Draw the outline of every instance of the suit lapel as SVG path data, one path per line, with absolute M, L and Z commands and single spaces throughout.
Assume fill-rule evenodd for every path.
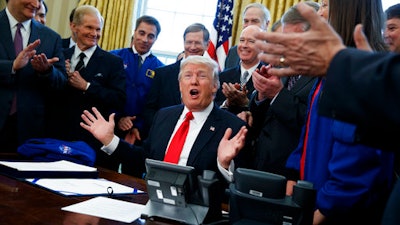
M 96 49 L 91 57 L 88 62 L 86 68 L 88 70 L 94 69 L 103 63 L 105 63 L 101 60 L 104 55 L 101 48 L 98 46 L 97 45 Z
M 158 160 L 163 160 L 165 155 L 166 149 L 168 147 L 168 143 L 174 130 L 174 129 L 179 118 L 182 113 L 183 109 L 183 105 L 179 107 L 176 107 L 174 111 L 168 112 L 168 115 L 158 115 L 158 117 L 162 116 L 161 120 L 163 121 L 157 123 L 159 123 L 159 125 L 156 129 L 163 132 L 161 133 L 166 135 L 159 135 L 156 137 L 152 137 L 152 143 L 157 146 L 155 146 L 154 156 L 153 157 Z M 164 113 L 166 112 L 161 112 Z
M 187 165 L 192 165 L 201 151 L 205 148 L 204 147 L 217 132 L 220 127 L 220 123 L 218 122 L 220 119 L 219 114 L 217 110 L 218 110 L 215 105 L 214 107 L 204 124 L 192 147 L 188 160 Z
M 40 34 L 39 36 L 40 30 L 40 29 L 36 23 L 35 25 L 36 21 L 32 20 L 31 21 L 31 33 L 29 39 L 28 44 L 33 42 L 37 40 L 38 39 L 40 39 Z M 40 43 L 43 44 L 45 43 Z M 39 47 L 40 49 L 40 44 Z
M 300 90 L 307 84 L 314 79 L 312 78 L 314 77 L 305 76 L 301 76 L 296 82 L 292 89 L 291 89 L 294 93 Z
M 9 57 L 9 59 L 15 59 L 16 57 L 13 43 L 10 26 L 9 21 L 6 14 L 5 10 L 2 10 L 0 13 L 0 26 L 1 30 L 0 41 L 3 46 Z

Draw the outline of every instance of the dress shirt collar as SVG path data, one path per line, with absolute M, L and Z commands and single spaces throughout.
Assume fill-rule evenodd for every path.
M 208 117 L 212 110 L 214 106 L 214 102 L 213 101 L 202 111 L 196 112 L 192 112 L 194 117 L 193 122 L 197 123 L 201 123 L 205 121 Z M 183 111 L 180 117 L 180 120 L 183 120 L 187 112 L 189 112 L 188 108 L 185 106 Z
M 28 43 L 29 35 L 30 37 L 31 27 L 31 22 L 33 22 L 29 19 L 20 23 L 24 26 L 23 27 L 21 30 L 21 33 L 23 37 L 23 46 L 26 47 Z M 6 9 L 6 14 L 8 18 L 10 26 L 10 28 L 13 40 L 14 40 L 15 34 L 15 32 L 17 28 L 17 24 L 19 23 L 16 19 L 10 12 L 7 7 Z
M 14 28 L 17 24 L 18 23 L 19 23 L 16 18 L 12 15 L 8 9 L 7 7 L 6 9 L 6 13 L 9 20 L 10 26 L 12 28 Z M 28 20 L 21 22 L 25 30 L 30 30 L 31 20 L 32 19 L 28 19 Z
M 82 51 L 76 44 L 75 46 L 74 53 L 72 57 L 72 58 L 76 64 L 78 62 L 80 57 L 79 58 L 80 53 L 84 52 L 83 53 L 87 56 L 84 59 L 85 65 L 87 65 L 87 63 L 90 59 L 97 47 L 97 45 L 94 46 L 84 51 Z
M 69 48 L 70 48 L 76 45 L 76 43 L 72 38 L 71 36 L 69 39 Z
M 260 63 L 260 60 L 258 63 L 251 67 L 247 69 L 243 67 L 242 63 L 240 63 L 241 74 L 242 76 L 244 72 L 247 71 L 248 71 L 250 75 L 254 72 L 257 68 Z M 250 77 L 252 76 L 248 76 Z
M 147 57 L 151 54 L 151 51 L 149 51 L 146 53 L 142 55 L 139 54 L 135 48 L 133 44 L 132 46 L 132 49 L 135 54 L 137 54 L 142 58 L 142 62 L 144 62 Z

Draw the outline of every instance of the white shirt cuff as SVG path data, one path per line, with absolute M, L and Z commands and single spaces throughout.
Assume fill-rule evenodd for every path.
M 221 166 L 217 158 L 217 165 L 219 170 L 223 176 L 228 182 L 232 182 L 233 180 L 233 172 L 235 167 L 234 162 L 234 160 L 232 160 L 229 166 L 228 170 L 227 170 Z
M 110 155 L 114 152 L 118 145 L 120 140 L 120 138 L 115 135 L 114 136 L 111 142 L 106 146 L 103 145 L 101 148 L 101 150 L 108 154 L 109 155 Z
M 89 86 L 90 86 L 90 82 L 87 82 L 87 83 L 85 91 L 88 90 Z

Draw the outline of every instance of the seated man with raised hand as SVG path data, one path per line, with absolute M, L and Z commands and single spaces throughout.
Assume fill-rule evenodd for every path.
M 247 132 L 244 122 L 234 115 L 218 108 L 213 101 L 215 93 L 219 87 L 218 66 L 213 60 L 202 56 L 191 56 L 182 61 L 179 77 L 179 85 L 183 104 L 161 109 L 155 116 L 149 135 L 142 146 L 131 145 L 119 139 L 114 133 L 114 114 L 110 114 L 109 121 L 105 120 L 97 109 L 93 108 L 94 115 L 86 110 L 82 116 L 81 126 L 90 132 L 104 145 L 101 149 L 112 157 L 119 159 L 135 168 L 135 176 L 142 177 L 145 170 L 145 158 L 170 161 L 168 155 L 172 152 L 169 148 L 174 137 L 182 123 L 186 123 L 185 118 L 190 111 L 193 117 L 189 123 L 187 138 L 183 138 L 185 144 L 181 148 L 181 153 L 176 153 L 178 157 L 173 163 L 195 167 L 196 174 L 201 174 L 205 170 L 215 171 L 219 176 L 219 180 L 223 182 L 223 176 L 230 181 L 234 167 L 232 160 L 245 145 L 245 136 Z M 236 165 L 240 165 L 241 160 L 237 160 Z M 236 135 L 230 140 L 232 134 Z
M 136 146 L 120 140 L 114 133 L 114 114 L 109 115 L 109 121 L 105 120 L 97 109 L 93 107 L 94 115 L 85 109 L 82 119 L 81 126 L 90 132 L 104 145 L 101 149 L 108 154 L 135 168 L 135 175 L 141 177 L 145 171 L 145 159 L 148 158 L 188 166 L 194 167 L 196 177 L 206 170 L 213 171 L 217 174 L 219 190 L 215 195 L 219 199 L 213 199 L 213 202 L 221 202 L 228 184 L 226 181 L 231 181 L 234 168 L 233 158 L 239 153 L 245 153 L 245 149 L 241 150 L 245 144 L 245 137 L 247 130 L 243 121 L 234 115 L 216 106 L 213 101 L 215 93 L 219 87 L 218 66 L 216 62 L 209 58 L 202 56 L 191 56 L 182 61 L 179 76 L 179 85 L 183 104 L 160 109 L 156 114 L 147 139 L 143 142 L 143 146 Z M 210 217 L 219 219 L 221 210 L 215 209 L 210 211 L 212 215 Z M 235 158 L 235 164 L 240 166 L 243 156 Z M 232 133 L 237 134 L 230 139 Z

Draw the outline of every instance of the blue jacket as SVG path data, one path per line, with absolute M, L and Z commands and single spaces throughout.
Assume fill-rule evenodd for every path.
M 346 215 L 354 215 L 360 213 L 364 219 L 372 224 L 380 218 L 384 203 L 391 188 L 391 182 L 393 174 L 393 154 L 363 145 L 357 143 L 356 125 L 347 123 L 318 115 L 318 99 L 321 92 L 319 91 L 312 106 L 308 111 L 310 118 L 304 171 L 304 179 L 313 183 L 317 193 L 316 208 L 320 210 L 322 214 L 337 221 L 347 221 L 350 219 Z M 307 125 L 304 126 L 300 142 L 296 150 L 292 153 L 287 162 L 287 167 L 300 170 L 300 162 L 305 142 L 305 129 Z M 313 90 L 310 94 L 310 99 L 315 90 L 316 84 Z M 322 79 L 321 90 L 324 82 Z M 367 212 L 373 212 L 371 215 Z
M 146 58 L 141 67 L 140 71 L 138 71 L 138 55 L 133 52 L 132 48 L 124 48 L 110 51 L 110 53 L 120 56 L 123 60 L 124 66 L 126 73 L 126 88 L 127 100 L 124 109 L 123 113 L 119 114 L 122 116 L 136 116 L 136 120 L 134 122 L 135 126 L 141 130 L 143 127 L 143 121 L 142 112 L 146 101 L 147 95 L 153 82 L 154 74 L 154 70 L 159 67 L 164 65 L 157 57 L 151 54 Z

